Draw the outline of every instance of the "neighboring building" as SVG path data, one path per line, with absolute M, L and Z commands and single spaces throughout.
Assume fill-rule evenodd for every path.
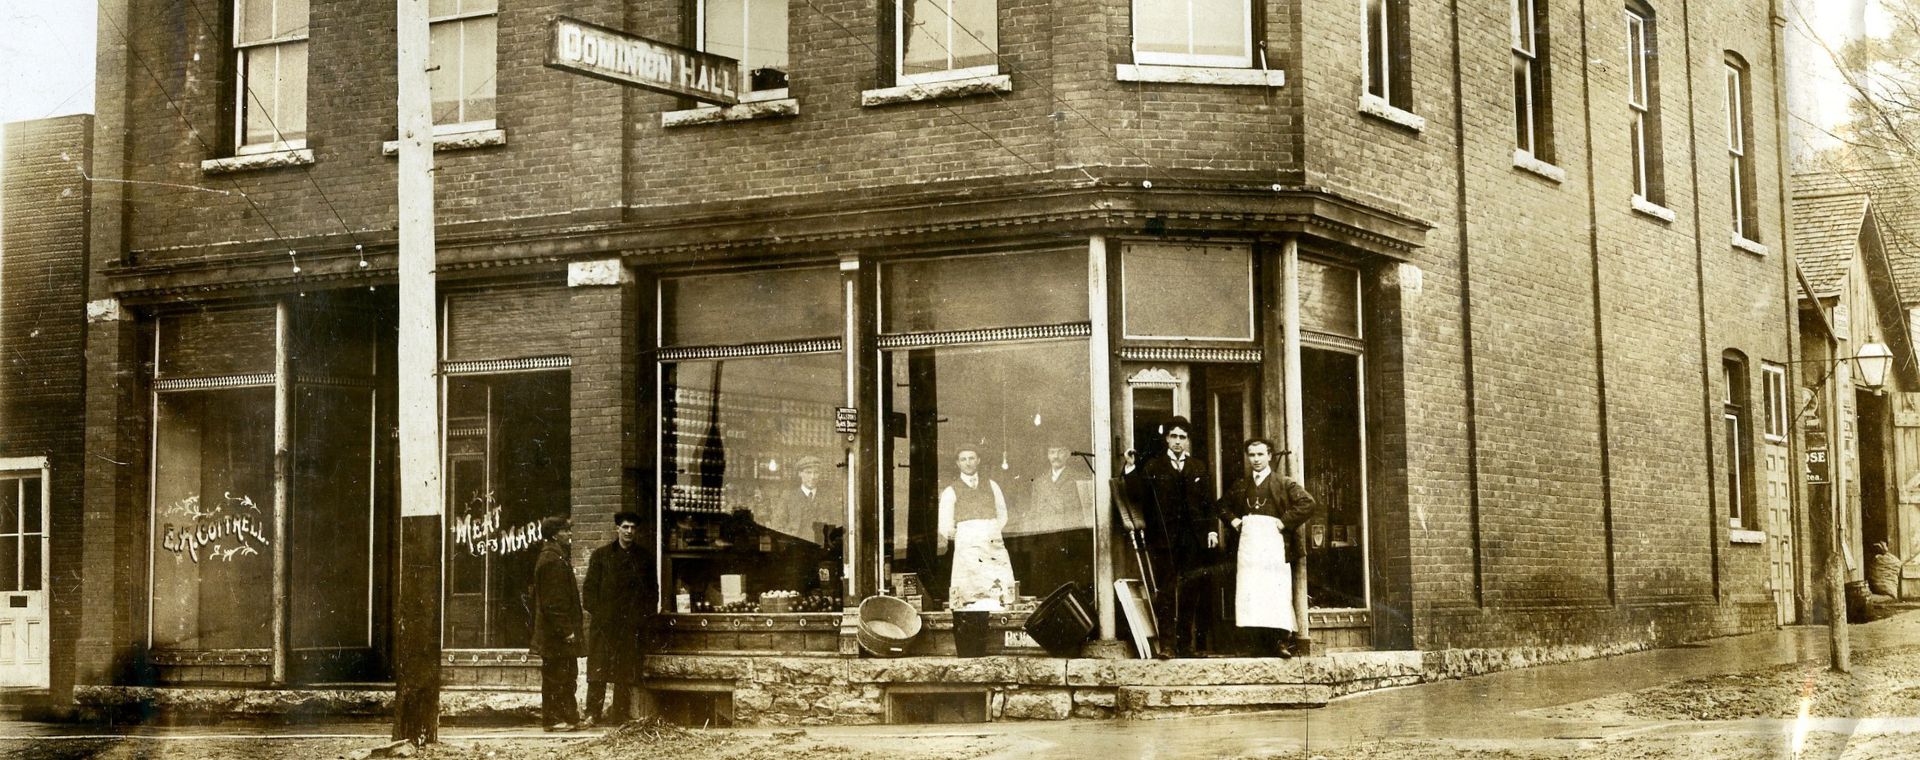
M 1920 529 L 1920 401 L 1912 311 L 1920 304 L 1920 253 L 1911 238 L 1917 220 L 1910 205 L 1916 194 L 1908 173 L 1885 166 L 1858 171 L 1794 174 L 1794 252 L 1811 292 L 1801 296 L 1801 339 L 1810 360 L 1799 372 L 1801 393 L 1813 403 L 1802 415 L 1810 447 L 1825 446 L 1828 437 L 1815 410 L 1830 402 L 1826 382 L 1840 383 L 1841 446 L 1846 500 L 1840 521 L 1848 580 L 1863 580 L 1872 557 L 1888 551 L 1907 565 L 1902 574 L 1914 576 L 1900 596 L 1920 596 Z M 1874 388 L 1855 361 L 1830 362 L 1829 329 L 1838 340 L 1838 357 L 1857 356 L 1870 344 L 1883 344 L 1894 357 L 1882 387 Z M 1809 513 L 1813 520 L 1827 520 L 1828 482 L 1815 483 Z M 1824 564 L 1828 548 L 1815 540 L 1803 554 L 1816 570 Z M 1825 535 L 1823 521 L 1815 534 Z
M 760 722 L 877 721 L 915 686 L 1007 691 L 994 715 L 1112 714 L 1122 669 L 1048 681 L 1046 662 L 978 669 L 863 664 L 841 612 L 871 593 L 919 589 L 932 628 L 924 652 L 952 652 L 938 503 L 961 448 L 974 449 L 1011 504 L 1005 539 L 1022 596 L 1072 581 L 1098 590 L 1099 652 L 1120 653 L 1125 621 L 1107 588 L 1136 572 L 1108 491 L 1124 450 L 1154 453 L 1165 417 L 1183 413 L 1221 480 L 1241 472 L 1240 440 L 1271 435 L 1330 514 L 1307 532 L 1312 637 L 1319 651 L 1533 647 L 1559 657 L 1759 629 L 1796 619 L 1793 588 L 1796 442 L 1758 436 L 1765 366 L 1798 362 L 1783 186 L 1778 20 L 1754 3 L 1580 5 L 1524 0 L 1500 9 L 1352 0 L 1265 4 L 1100 0 L 872 4 L 464 1 L 435 4 L 438 227 L 448 497 L 443 642 L 449 684 L 527 685 L 525 586 L 539 517 L 571 513 L 578 567 L 621 509 L 639 509 L 657 565 L 661 656 L 651 662 L 667 704 Z M 88 277 L 87 461 L 79 505 L 81 589 L 54 604 L 79 618 L 70 655 L 76 684 L 291 686 L 390 679 L 397 511 L 394 430 L 394 55 L 391 3 L 103 1 Z M 546 68 L 548 18 L 558 13 L 743 59 L 743 104 L 719 109 Z M 996 616 L 992 652 L 1035 655 L 1016 611 Z M 1068 489 L 1054 479 L 1047 449 L 1066 448 Z

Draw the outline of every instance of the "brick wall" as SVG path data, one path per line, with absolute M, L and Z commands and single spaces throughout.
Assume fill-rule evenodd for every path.
M 0 227 L 0 457 L 47 457 L 49 470 L 49 541 L 52 666 L 51 681 L 59 689 L 71 683 L 74 639 L 78 629 L 80 513 L 83 435 L 82 406 L 85 268 L 90 194 L 85 177 L 91 170 L 92 116 L 79 115 L 9 124 L 5 130 Z

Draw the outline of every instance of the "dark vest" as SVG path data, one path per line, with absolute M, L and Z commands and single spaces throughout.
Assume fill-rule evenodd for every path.
M 950 485 L 956 496 L 953 519 L 956 524 L 972 519 L 997 519 L 998 515 L 995 504 L 993 491 L 987 478 L 980 476 L 978 488 L 970 488 L 957 477 Z

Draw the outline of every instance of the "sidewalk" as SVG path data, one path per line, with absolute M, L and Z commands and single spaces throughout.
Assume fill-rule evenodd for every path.
M 1337 699 L 1318 709 L 1147 721 L 1041 721 L 954 725 L 831 727 L 806 729 L 806 743 L 824 748 L 844 748 L 840 756 L 918 758 L 937 748 L 946 757 L 1101 758 L 1178 758 L 1272 756 L 1309 750 L 1341 757 L 1340 747 L 1379 740 L 1493 742 L 1508 745 L 1692 731 L 1738 731 L 1778 737 L 1786 721 L 1697 722 L 1548 719 L 1528 712 L 1695 677 L 1738 672 L 1795 662 L 1825 664 L 1827 630 L 1819 627 L 1798 627 L 1671 648 L 1363 693 Z M 301 737 L 362 740 L 370 746 L 386 739 L 386 723 L 358 721 L 272 728 L 212 726 L 105 727 L 0 721 L 0 757 L 23 756 L 6 739 L 24 739 L 50 747 L 82 739 L 47 740 L 53 737 L 122 736 L 154 741 L 157 756 L 191 756 L 194 740 L 272 738 L 273 746 L 293 749 Z M 530 729 L 447 727 L 442 732 L 444 742 L 469 743 L 514 740 L 539 743 L 565 757 L 565 748 L 599 736 L 599 732 L 547 736 Z M 1854 652 L 1920 643 L 1920 614 L 1910 613 L 1850 629 Z M 795 729 L 756 728 L 728 732 L 749 739 L 793 738 Z M 1866 730 L 1920 732 L 1920 721 L 1873 722 Z M 1819 720 L 1815 730 L 1846 732 L 1861 730 L 1861 723 Z

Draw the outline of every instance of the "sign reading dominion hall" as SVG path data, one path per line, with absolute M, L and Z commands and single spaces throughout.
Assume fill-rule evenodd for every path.
M 738 102 L 739 62 L 730 58 L 684 48 L 636 36 L 562 16 L 555 16 L 549 23 L 550 38 L 546 65 L 614 82 L 692 98 L 720 105 L 732 105 Z

